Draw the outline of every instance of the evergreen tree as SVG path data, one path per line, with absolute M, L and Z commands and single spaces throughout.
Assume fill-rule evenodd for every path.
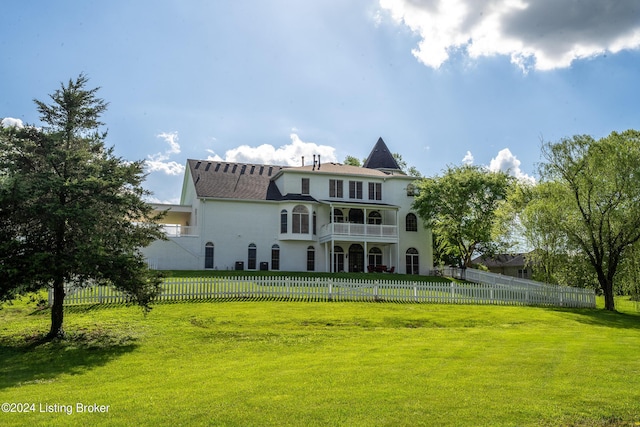
M 100 132 L 100 118 L 108 104 L 95 96 L 99 88 L 86 89 L 87 77 L 81 74 L 75 81 L 71 80 L 51 95 L 51 105 L 35 100 L 44 127 L 0 127 L 0 256 L 0 300 L 7 300 L 26 292 L 49 288 L 53 290 L 49 338 L 63 336 L 63 301 L 67 287 L 108 284 L 123 292 L 131 302 L 135 302 L 148 310 L 150 302 L 159 291 L 161 280 L 158 274 L 149 270 L 139 249 L 164 236 L 151 206 L 142 199 L 150 193 L 141 187 L 145 177 L 143 161 L 128 162 L 114 155 L 113 148 L 105 148 L 106 132 Z

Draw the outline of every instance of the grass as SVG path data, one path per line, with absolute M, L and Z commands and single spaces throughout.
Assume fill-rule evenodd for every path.
M 43 344 L 38 338 L 48 330 L 49 312 L 24 299 L 0 309 L 0 402 L 35 404 L 35 413 L 0 413 L 0 425 L 132 425 L 325 426 L 329 425 L 368 426 L 466 425 L 533 426 L 640 426 L 640 316 L 634 303 L 622 298 L 616 301 L 620 314 L 598 309 L 573 310 L 526 307 L 369 303 L 327 303 L 254 301 L 202 302 L 158 304 L 146 318 L 137 307 L 98 306 L 66 308 L 65 323 L 69 338 Z M 76 413 L 76 403 L 110 405 L 106 413 Z M 39 411 L 55 405 L 72 405 L 73 413 Z

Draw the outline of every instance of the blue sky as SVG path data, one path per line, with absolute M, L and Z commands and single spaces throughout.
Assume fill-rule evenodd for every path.
M 103 119 L 109 132 L 107 142 L 123 159 L 148 159 L 147 187 L 154 192 L 154 201 L 175 202 L 179 197 L 184 165 L 188 158 L 213 158 L 231 161 L 299 164 L 300 157 L 321 154 L 323 161 L 343 161 L 347 155 L 366 158 L 378 137 L 426 176 L 438 174 L 447 166 L 470 162 L 535 178 L 541 140 L 555 140 L 576 134 L 604 135 L 640 126 L 640 4 L 634 0 L 607 2 L 596 0 L 491 0 L 381 0 L 292 2 L 272 0 L 206 1 L 4 1 L 0 43 L 4 55 L 0 67 L 0 117 L 7 123 L 39 124 L 33 98 L 44 100 L 64 82 L 84 72 L 110 106 Z

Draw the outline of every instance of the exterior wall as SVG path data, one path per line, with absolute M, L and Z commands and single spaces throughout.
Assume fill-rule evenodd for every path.
M 141 250 L 147 259 L 151 268 L 157 268 L 165 270 L 195 270 L 202 269 L 203 265 L 200 261 L 200 239 L 197 237 L 181 237 L 177 238 L 171 238 L 166 241 L 156 241 L 147 247 Z

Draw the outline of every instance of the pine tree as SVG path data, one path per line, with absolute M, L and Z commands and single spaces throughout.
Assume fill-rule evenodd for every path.
M 35 100 L 44 127 L 29 126 L 0 128 L 0 299 L 7 300 L 26 292 L 39 290 L 45 287 L 52 289 L 51 326 L 47 338 L 63 336 L 63 303 L 68 286 L 79 287 L 102 284 L 108 284 L 123 292 L 131 302 L 135 302 L 148 310 L 153 297 L 159 292 L 161 279 L 157 273 L 148 269 L 139 249 L 164 236 L 151 206 L 142 199 L 150 193 L 141 186 L 145 178 L 143 161 L 128 162 L 114 155 L 113 148 L 105 147 L 106 132 L 100 131 L 100 118 L 108 104 L 95 96 L 99 88 L 86 89 L 87 77 L 81 74 L 75 81 L 71 80 L 51 95 L 51 105 Z

